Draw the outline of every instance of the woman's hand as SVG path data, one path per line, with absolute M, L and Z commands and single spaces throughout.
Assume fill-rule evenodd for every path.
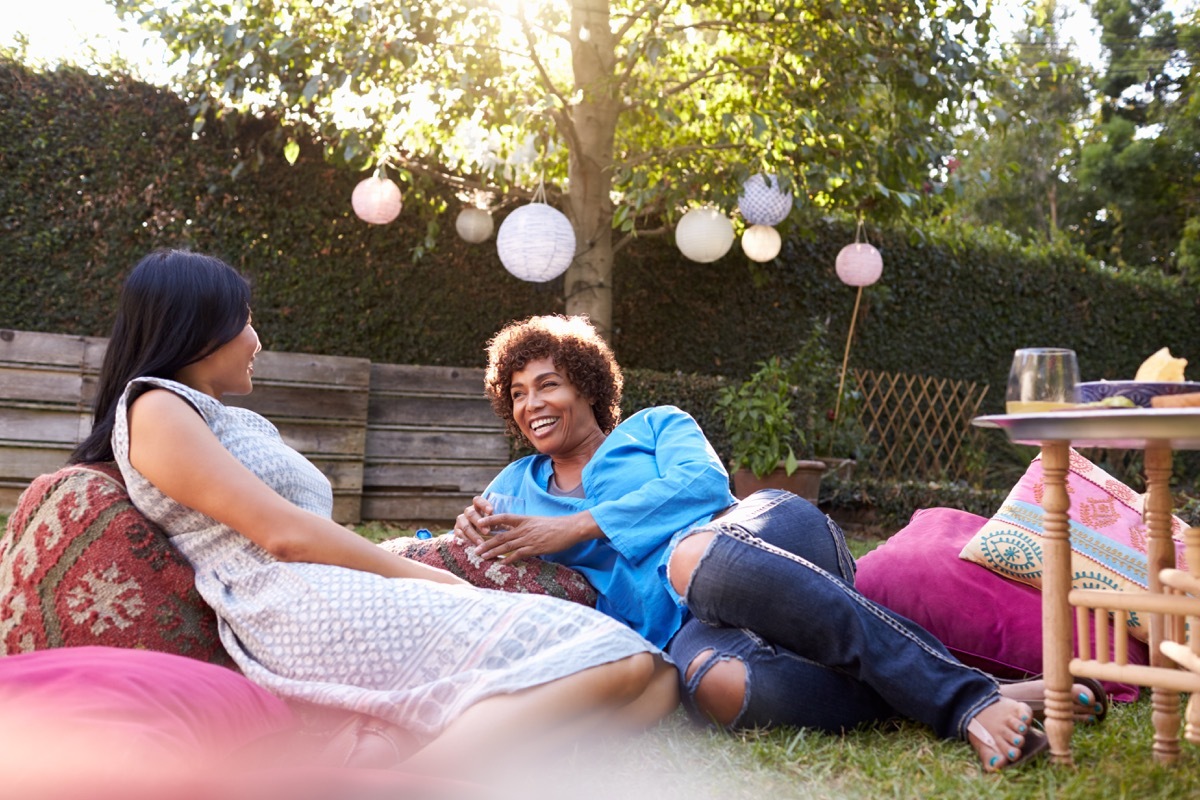
M 481 519 L 493 513 L 493 506 L 482 496 L 473 497 L 472 505 L 467 507 L 456 519 L 453 531 L 456 539 L 474 546 L 482 545 L 490 533 L 490 527 L 482 526 Z
M 604 535 L 588 511 L 564 517 L 529 516 L 509 513 L 485 515 L 474 521 L 474 530 L 488 532 L 476 549 L 476 554 L 485 560 L 503 556 L 512 561 L 559 552 L 583 541 L 600 538 Z

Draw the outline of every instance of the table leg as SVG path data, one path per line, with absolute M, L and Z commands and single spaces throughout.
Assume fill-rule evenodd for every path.
M 1046 731 L 1049 739 L 1052 763 L 1067 765 L 1073 764 L 1070 741 L 1074 725 L 1071 700 L 1072 680 L 1069 667 L 1073 647 L 1072 616 L 1068 601 L 1071 579 L 1068 515 L 1069 499 L 1066 490 L 1066 478 L 1069 462 L 1069 447 L 1066 441 L 1042 443 L 1044 531 L 1043 548 L 1044 569 L 1043 584 L 1043 664 L 1045 685 Z
M 1145 451 L 1145 468 L 1147 491 L 1144 515 L 1148 530 L 1148 589 L 1151 594 L 1162 594 L 1163 588 L 1159 575 L 1161 569 L 1174 568 L 1175 562 L 1171 531 L 1172 498 L 1169 489 L 1169 480 L 1171 472 L 1171 450 L 1163 444 L 1149 444 Z M 1161 763 L 1170 763 L 1179 759 L 1180 693 L 1162 688 L 1152 687 L 1152 720 L 1155 730 L 1153 749 L 1154 759 Z M 1160 652 L 1160 645 L 1166 636 L 1166 620 L 1162 614 L 1151 614 L 1149 620 L 1150 666 L 1166 668 L 1174 667 L 1174 663 Z

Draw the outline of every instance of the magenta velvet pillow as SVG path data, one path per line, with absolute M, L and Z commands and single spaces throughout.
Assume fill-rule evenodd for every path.
M 856 587 L 866 596 L 924 627 L 965 663 L 1001 678 L 1022 678 L 1042 673 L 1041 593 L 1038 589 L 1006 579 L 983 567 L 958 557 L 963 547 L 987 521 L 985 517 L 949 508 L 918 509 L 907 526 L 858 560 Z M 1137 699 L 1138 688 L 1127 684 L 1105 683 L 1106 689 L 1114 700 L 1131 701 Z M 1148 651 L 1143 643 L 1129 641 L 1129 663 L 1148 664 Z
M 187 657 L 146 650 L 103 647 L 64 647 L 0 657 L 0 769 L 7 797 L 83 798 L 136 800 L 153 797 L 181 796 L 182 784 L 220 768 L 224 769 L 250 745 L 294 729 L 297 719 L 285 703 L 235 671 Z

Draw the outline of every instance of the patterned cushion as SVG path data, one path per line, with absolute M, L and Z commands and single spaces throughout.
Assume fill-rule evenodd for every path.
M 485 561 L 477 557 L 473 550 L 456 542 L 452 532 L 429 539 L 418 539 L 411 537 L 400 537 L 380 543 L 385 549 L 428 565 L 447 570 L 477 587 L 521 593 L 544 594 L 594 607 L 597 596 L 595 590 L 582 574 L 571 568 L 538 558 L 524 559 L 514 564 L 508 564 L 502 559 Z
M 110 465 L 71 466 L 37 478 L 21 496 L 0 542 L 0 653 L 11 654 L 61 647 L 92 645 L 146 649 L 176 654 L 231 667 L 232 663 L 218 639 L 215 615 L 195 590 L 193 570 L 160 530 L 131 504 L 116 466 Z
M 1067 486 L 1070 503 L 1071 567 L 1073 588 L 1127 590 L 1148 588 L 1147 528 L 1142 518 L 1144 498 L 1075 451 L 1070 450 Z M 1039 455 L 1033 462 L 999 509 L 962 550 L 961 557 L 991 569 L 996 573 L 1041 589 L 1043 571 L 1043 474 Z M 1186 569 L 1182 535 L 1187 525 L 1175 517 L 1171 520 L 1177 566 Z M 1136 613 L 1132 613 L 1129 634 L 1145 642 L 1149 632 Z

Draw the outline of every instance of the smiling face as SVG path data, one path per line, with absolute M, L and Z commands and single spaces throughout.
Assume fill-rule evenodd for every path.
M 244 329 L 235 337 L 204 358 L 186 366 L 175 375 L 178 381 L 218 399 L 225 395 L 237 396 L 250 394 L 252 390 L 253 361 L 256 355 L 261 349 L 261 343 L 249 318 Z
M 589 399 L 581 394 L 549 357 L 533 360 L 513 373 L 510 392 L 512 398 L 514 419 L 523 434 L 539 452 L 558 460 L 579 456 L 588 459 L 605 437 L 598 424 Z

